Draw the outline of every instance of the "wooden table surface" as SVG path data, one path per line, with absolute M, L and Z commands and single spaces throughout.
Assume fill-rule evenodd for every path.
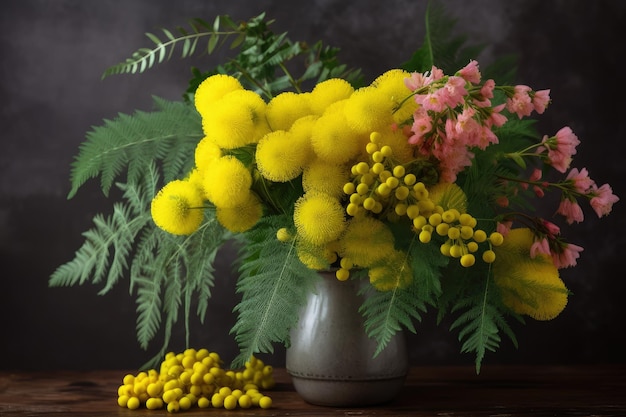
M 310 405 L 301 400 L 291 385 L 290 378 L 283 369 L 275 369 L 276 387 L 266 393 L 273 398 L 273 407 L 266 410 L 255 408 L 227 411 L 223 409 L 200 409 L 196 407 L 177 414 L 216 416 L 357 416 L 484 416 L 503 417 L 526 416 L 626 416 L 626 364 L 589 366 L 484 366 L 480 375 L 476 375 L 473 367 L 412 367 L 401 395 L 395 400 L 385 405 L 363 408 L 335 408 Z M 172 416 L 166 410 L 128 409 L 117 406 L 117 389 L 127 371 L 18 372 L 0 371 L 0 416 L 121 416 L 140 417 L 147 416 Z

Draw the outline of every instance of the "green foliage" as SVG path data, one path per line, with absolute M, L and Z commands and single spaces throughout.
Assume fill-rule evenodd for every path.
M 245 37 L 240 45 L 238 55 L 212 70 L 204 73 L 194 68 L 192 78 L 185 98 L 190 99 L 200 83 L 209 76 L 219 72 L 237 77 L 245 88 L 256 92 L 269 99 L 278 93 L 285 91 L 295 91 L 300 92 L 307 87 L 313 87 L 317 82 L 336 77 L 344 78 L 356 86 L 362 83 L 360 69 L 349 69 L 346 65 L 338 63 L 337 56 L 339 49 L 323 45 L 320 41 L 311 46 L 304 42 L 293 42 L 288 38 L 286 33 L 276 34 L 270 30 L 263 14 L 250 20 L 245 26 Z
M 189 30 L 179 26 L 173 31 L 161 27 L 161 37 L 151 33 L 146 33 L 147 38 L 155 44 L 150 48 L 142 47 L 124 61 L 106 69 L 102 78 L 116 74 L 133 73 L 142 73 L 155 65 L 170 60 L 176 49 L 180 49 L 180 58 L 189 58 L 200 51 L 210 54 L 230 41 L 229 48 L 238 50 L 238 54 L 215 68 L 205 72 L 192 67 L 193 77 L 184 98 L 189 101 L 200 83 L 209 76 L 218 73 L 229 74 L 239 79 L 246 88 L 270 98 L 276 93 L 291 89 L 300 92 L 308 81 L 310 86 L 329 78 L 338 77 L 346 79 L 356 85 L 362 83 L 360 70 L 348 68 L 336 60 L 339 49 L 323 45 L 320 41 L 311 46 L 304 42 L 293 42 L 287 37 L 287 33 L 275 34 L 268 27 L 274 21 L 267 21 L 263 13 L 244 22 L 236 23 L 227 15 L 218 15 L 212 24 L 200 19 L 193 19 L 188 22 Z
M 434 64 L 448 74 L 453 73 L 467 64 L 471 58 L 475 58 L 484 47 L 480 45 L 466 45 L 467 36 L 455 36 L 453 32 L 457 20 L 450 17 L 438 1 L 430 1 L 428 5 L 425 20 L 425 33 L 423 43 L 401 67 L 408 71 L 426 72 L 431 70 Z
M 137 183 L 154 161 L 162 163 L 164 179 L 168 181 L 180 176 L 191 168 L 193 152 L 197 143 L 202 137 L 201 118 L 192 105 L 180 102 L 171 102 L 155 97 L 154 101 L 156 108 L 153 112 L 137 111 L 131 115 L 119 114 L 114 120 L 105 120 L 102 126 L 94 127 L 92 131 L 88 132 L 85 141 L 81 143 L 78 154 L 73 162 L 70 176 L 71 186 L 68 198 L 72 198 L 78 190 L 87 180 L 100 176 L 100 182 L 103 193 L 107 195 L 116 178 L 126 170 L 129 184 Z
M 405 329 L 415 333 L 414 321 L 421 321 L 423 313 L 427 312 L 427 305 L 432 305 L 435 299 L 440 293 L 440 267 L 443 265 L 436 262 L 442 260 L 442 256 L 436 256 L 435 252 L 439 249 L 433 245 L 423 245 L 418 242 L 409 252 L 410 256 L 409 260 L 413 278 L 407 287 L 398 288 L 388 291 L 377 291 L 371 287 L 367 288 L 368 295 L 360 310 L 365 318 L 365 329 L 368 335 L 376 339 L 378 345 L 375 354 L 381 353 L 396 332 Z M 389 270 L 394 270 L 393 266 L 389 266 Z
M 81 285 L 89 281 L 95 284 L 105 281 L 105 285 L 99 294 L 106 294 L 124 274 L 128 266 L 127 259 L 131 253 L 135 239 L 151 220 L 149 210 L 145 212 L 151 198 L 148 194 L 154 189 L 148 184 L 118 184 L 124 192 L 123 196 L 127 203 L 116 203 L 113 207 L 113 212 L 108 218 L 99 213 L 93 219 L 94 227 L 83 233 L 85 240 L 81 248 L 77 251 L 73 260 L 58 267 L 51 277 L 49 282 L 50 286 L 66 286 Z M 154 170 L 149 173 L 155 175 Z
M 276 230 L 293 221 L 287 216 L 266 216 L 252 229 L 245 233 L 241 253 L 240 277 L 237 282 L 237 292 L 244 295 L 234 311 L 239 315 L 237 321 L 231 332 L 235 334 L 235 338 L 240 348 L 240 352 L 233 362 L 233 367 L 240 367 L 254 354 L 260 352 L 269 353 L 273 352 L 273 343 L 288 343 L 290 329 L 296 324 L 299 310 L 305 303 L 307 296 L 314 288 L 315 281 L 320 279 L 318 273 L 302 264 L 296 255 L 295 242 L 285 243 L 275 239 Z M 268 259 L 275 260 L 268 263 Z
M 142 73 L 155 65 L 171 59 L 175 51 L 179 46 L 181 58 L 187 58 L 199 51 L 211 53 L 219 46 L 233 36 L 235 37 L 230 44 L 231 49 L 239 46 L 245 37 L 245 24 L 237 24 L 225 15 L 218 15 L 212 24 L 198 18 L 188 21 L 189 28 L 178 26 L 173 33 L 169 29 L 161 28 L 161 37 L 165 37 L 165 40 L 152 33 L 146 33 L 147 37 L 156 45 L 152 48 L 140 48 L 124 61 L 106 69 L 102 76 L 103 79 L 111 75 L 129 73 Z M 204 46 L 198 49 L 198 44 L 202 41 Z M 262 19 L 263 15 L 258 17 Z
M 504 332 L 517 348 L 517 342 L 514 334 L 504 317 L 504 312 L 499 308 L 501 305 L 500 300 L 490 288 L 491 278 L 487 276 L 484 281 L 483 291 L 468 291 L 464 297 L 459 297 L 453 311 L 464 311 L 451 325 L 451 330 L 458 330 L 458 338 L 462 343 L 461 352 L 476 354 L 475 361 L 476 373 L 479 374 L 482 362 L 487 351 L 496 351 L 501 341 L 500 332 Z
M 133 183 L 116 185 L 123 191 L 123 202 L 115 203 L 112 215 L 106 218 L 99 213 L 94 219 L 94 227 L 84 233 L 85 241 L 76 253 L 74 259 L 61 266 L 52 274 L 49 282 L 49 286 L 72 286 L 89 282 L 96 284 L 105 279 L 105 285 L 99 294 L 106 294 L 123 277 L 129 274 L 130 282 L 129 292 L 137 292 L 137 338 L 142 348 L 146 349 L 164 321 L 166 329 L 164 345 L 154 359 L 162 358 L 168 345 L 172 327 L 178 321 L 180 308 L 184 306 L 185 324 L 189 323 L 191 305 L 197 304 L 196 314 L 204 320 L 215 277 L 213 263 L 217 252 L 230 237 L 230 233 L 224 230 L 213 217 L 215 213 L 207 210 L 206 220 L 199 231 L 189 236 L 174 236 L 163 231 L 153 223 L 150 213 L 150 202 L 160 186 L 160 175 L 154 162 L 140 179 Z

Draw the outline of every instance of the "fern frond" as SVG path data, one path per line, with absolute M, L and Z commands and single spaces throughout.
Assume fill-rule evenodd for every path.
M 136 324 L 137 338 L 143 349 L 147 348 L 149 341 L 153 339 L 159 328 L 161 321 L 161 296 L 160 292 L 161 286 L 161 282 L 147 277 L 142 278 L 136 277 L 135 282 L 138 288 L 136 301 L 138 314 Z
M 305 303 L 307 294 L 313 291 L 315 281 L 321 279 L 316 271 L 308 268 L 300 262 L 296 255 L 294 243 L 283 243 L 274 238 L 277 229 L 288 223 L 288 216 L 276 216 L 263 219 L 255 228 L 246 233 L 246 243 L 242 249 L 244 255 L 237 284 L 237 292 L 242 293 L 243 297 L 234 310 L 238 315 L 238 320 L 231 330 L 240 348 L 240 354 L 233 360 L 232 367 L 240 367 L 255 353 L 273 353 L 273 343 L 288 341 L 290 329 L 296 324 L 300 307 Z M 267 260 L 274 259 L 273 263 Z
M 468 294 L 465 299 L 457 303 L 455 310 L 466 310 L 451 325 L 450 330 L 458 329 L 458 339 L 462 342 L 461 353 L 476 353 L 475 361 L 476 373 L 479 374 L 482 362 L 487 351 L 496 351 L 501 341 L 500 330 L 509 336 L 515 345 L 517 344 L 514 334 L 499 308 L 500 303 L 493 299 L 489 288 L 490 278 L 485 280 L 484 290 Z
M 151 48 L 142 47 L 132 53 L 130 57 L 123 61 L 106 69 L 102 75 L 102 79 L 112 75 L 128 73 L 142 73 L 156 64 L 160 64 L 171 59 L 176 49 L 180 48 L 180 57 L 184 59 L 194 55 L 197 50 L 205 51 L 211 54 L 219 45 L 224 43 L 232 36 L 236 36 L 235 42 L 245 33 L 245 25 L 236 24 L 228 15 L 218 15 L 212 25 L 201 19 L 195 19 L 188 21 L 190 31 L 182 27 L 175 28 L 176 35 L 166 28 L 160 28 L 161 34 L 146 33 L 146 37 L 155 45 Z M 199 41 L 206 41 L 206 48 L 197 48 Z
M 74 259 L 58 267 L 51 276 L 49 282 L 49 286 L 66 286 L 81 285 L 89 281 L 96 284 L 105 279 L 106 285 L 98 294 L 104 294 L 110 290 L 124 274 L 128 266 L 128 258 L 133 246 L 133 242 L 138 234 L 150 219 L 142 213 L 132 210 L 127 206 L 121 203 L 113 205 L 113 214 L 107 218 L 100 214 L 94 217 L 94 227 L 83 233 L 85 241 L 75 254 Z
M 134 183 L 146 172 L 154 161 L 165 161 L 163 172 L 166 181 L 184 175 L 190 167 L 195 146 L 202 136 L 201 118 L 192 105 L 180 102 L 170 102 L 154 98 L 160 110 L 153 112 L 136 111 L 133 115 L 120 114 L 115 120 L 105 120 L 103 125 L 94 128 L 88 133 L 85 141 L 80 145 L 79 152 L 72 164 L 70 179 L 72 187 L 67 198 L 72 198 L 78 190 L 88 179 L 100 176 L 103 194 L 108 195 L 110 188 L 118 176 L 127 168 L 129 182 Z
M 365 330 L 368 336 L 375 338 L 377 345 L 376 355 L 382 351 L 396 332 L 404 328 L 414 333 L 416 332 L 413 321 L 421 321 L 421 315 L 427 311 L 427 305 L 434 303 L 435 297 L 439 295 L 441 291 L 439 280 L 440 273 L 439 268 L 443 265 L 435 261 L 443 258 L 434 253 L 434 245 L 422 245 L 417 243 L 407 258 L 407 266 L 412 272 L 413 279 L 406 288 L 395 288 L 389 291 L 376 291 L 370 287 L 368 295 L 360 309 L 365 318 Z M 398 270 L 393 265 L 389 265 L 388 270 Z
M 426 304 L 417 296 L 418 290 L 417 286 L 413 282 L 408 288 L 385 291 L 376 291 L 372 289 L 369 293 L 359 311 L 364 315 L 365 321 L 364 325 L 366 333 L 377 341 L 377 346 L 374 356 L 378 355 L 387 345 L 395 333 L 405 328 L 416 334 L 416 330 L 413 324 L 413 320 L 421 321 L 421 314 L 426 312 Z
M 467 64 L 470 58 L 475 58 L 484 47 L 466 45 L 466 36 L 454 36 L 453 31 L 457 21 L 449 16 L 441 3 L 435 0 L 431 0 L 428 4 L 425 16 L 425 36 L 421 47 L 417 49 L 408 61 L 401 66 L 404 70 L 422 72 L 431 71 L 433 64 L 447 73 L 452 74 Z
M 206 314 L 210 290 L 213 286 L 215 254 L 232 235 L 215 220 L 215 211 L 205 210 L 205 221 L 198 231 L 189 236 L 174 236 L 158 228 L 151 219 L 150 203 L 160 186 L 160 173 L 155 164 L 151 162 L 137 182 L 116 185 L 123 191 L 123 202 L 114 203 L 113 214 L 106 218 L 101 215 L 94 216 L 95 227 L 85 232 L 86 240 L 82 247 L 77 251 L 74 259 L 58 268 L 50 279 L 50 286 L 83 284 L 88 281 L 97 283 L 106 278 L 106 284 L 99 294 L 107 293 L 121 278 L 129 274 L 129 293 L 137 292 L 137 339 L 142 348 L 146 349 L 162 325 L 166 327 L 164 348 L 168 345 L 172 326 L 178 321 L 180 307 L 185 306 L 185 324 L 189 338 L 188 324 L 190 319 L 189 309 L 197 297 L 198 308 L 196 312 L 203 322 Z
M 154 226 L 141 237 L 131 271 L 131 286 L 144 285 L 147 276 L 162 289 L 162 308 L 165 322 L 174 324 L 177 320 L 180 307 L 182 306 L 187 340 L 190 334 L 189 324 L 191 313 L 190 308 L 196 301 L 198 305 L 196 312 L 202 323 L 205 319 L 208 303 L 214 283 L 214 262 L 216 253 L 231 235 L 216 222 L 213 212 L 208 212 L 200 229 L 190 236 L 177 236 L 171 235 Z M 148 331 L 142 331 L 142 336 L 148 338 L 139 338 L 140 344 L 145 348 L 155 334 Z M 150 329 L 151 323 L 138 320 L 138 329 Z M 143 310 L 142 301 L 137 299 L 137 311 Z

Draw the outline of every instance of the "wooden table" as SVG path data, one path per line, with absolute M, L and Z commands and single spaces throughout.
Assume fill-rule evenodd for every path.
M 528 416 L 626 416 L 626 364 L 594 366 L 484 366 L 479 376 L 475 374 L 473 367 L 419 367 L 411 369 L 403 391 L 397 399 L 386 405 L 363 408 L 335 408 L 310 405 L 302 401 L 294 390 L 284 369 L 276 369 L 274 375 L 278 385 L 267 393 L 273 398 L 274 406 L 270 409 L 251 408 L 233 410 L 192 408 L 178 413 L 184 415 L 229 416 L 398 416 L 485 416 L 499 417 Z M 117 389 L 127 371 L 106 371 L 82 372 L 14 372 L 0 371 L 0 416 L 42 416 L 46 415 L 65 416 L 173 416 L 164 409 L 154 411 L 145 409 L 130 410 L 117 406 Z

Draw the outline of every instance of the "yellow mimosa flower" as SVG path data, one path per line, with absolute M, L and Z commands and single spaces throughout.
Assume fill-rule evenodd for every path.
M 516 313 L 528 315 L 537 320 L 549 320 L 558 316 L 567 304 L 568 291 L 560 277 L 558 271 L 550 257 L 544 254 L 539 254 L 534 258 L 530 258 L 530 248 L 533 242 L 534 236 L 532 230 L 525 228 L 517 228 L 510 231 L 501 245 L 493 249 L 496 255 L 493 265 L 495 283 L 501 290 L 503 302 Z
M 203 199 L 200 191 L 197 186 L 188 181 L 180 180 L 175 180 L 166 184 L 154 197 L 151 204 L 151 215 L 156 225 L 162 229 L 172 234 L 179 235 L 188 235 L 196 231 L 199 227 L 203 219 Z
M 345 228 L 345 224 L 344 210 L 339 200 L 323 193 L 306 193 L 296 201 L 294 209 L 294 222 L 297 230 L 298 236 L 315 245 L 322 245 L 337 239 L 341 234 Z

